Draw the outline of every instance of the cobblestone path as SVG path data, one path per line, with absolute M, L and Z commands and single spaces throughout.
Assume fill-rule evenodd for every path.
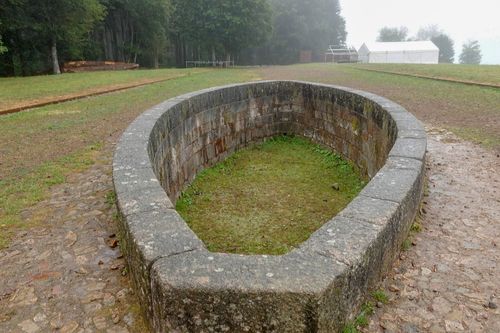
M 143 323 L 138 311 L 137 302 L 130 288 L 124 261 L 119 250 L 115 233 L 115 209 L 113 205 L 111 171 L 112 144 L 108 146 L 103 153 L 103 158 L 84 173 L 72 175 L 65 184 L 52 189 L 50 198 L 23 213 L 23 218 L 28 220 L 44 218 L 46 222 L 44 226 L 20 233 L 9 248 L 0 252 L 0 332 L 117 332 L 143 331 Z
M 429 186 L 428 195 L 424 200 L 423 231 L 413 238 L 414 246 L 402 254 L 391 275 L 384 283 L 384 287 L 391 301 L 377 310 L 366 332 L 487 332 L 496 333 L 500 332 L 500 250 L 500 158 L 495 153 L 458 139 L 450 133 L 434 129 L 429 129 L 428 170 Z

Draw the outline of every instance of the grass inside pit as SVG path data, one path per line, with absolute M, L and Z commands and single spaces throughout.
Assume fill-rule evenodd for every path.
M 210 251 L 227 253 L 280 255 L 288 252 L 306 240 L 326 222 L 344 208 L 360 191 L 366 183 L 356 168 L 336 154 L 303 138 L 286 136 L 280 136 L 237 152 L 224 161 L 211 168 L 202 171 L 182 195 L 176 205 L 178 211 L 197 235 L 204 241 Z

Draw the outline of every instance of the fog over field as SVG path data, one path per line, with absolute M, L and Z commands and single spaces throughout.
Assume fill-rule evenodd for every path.
M 375 41 L 379 29 L 385 26 L 407 26 L 410 31 L 409 36 L 414 36 L 421 27 L 436 24 L 452 37 L 455 42 L 456 55 L 460 54 L 463 43 L 470 39 L 479 40 L 483 55 L 483 64 L 500 64 L 500 20 L 497 19 L 500 12 L 500 2 L 496 0 L 477 0 L 473 2 L 467 2 L 452 0 L 424 0 L 416 1 L 382 0 L 374 2 L 363 0 L 341 0 L 342 14 L 346 19 L 348 35 L 348 43 L 360 47 L 364 41 Z

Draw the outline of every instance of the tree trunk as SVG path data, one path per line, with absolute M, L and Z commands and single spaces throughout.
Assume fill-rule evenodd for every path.
M 104 60 L 114 60 L 115 58 L 114 45 L 114 39 L 113 32 L 112 28 L 105 26 L 103 36 L 105 53 Z
M 60 74 L 61 74 L 59 63 L 58 55 L 57 50 L 57 46 L 56 39 L 54 38 L 52 39 L 51 54 L 53 65 L 53 74 L 59 75 Z
M 183 42 L 179 35 L 177 34 L 175 37 L 175 56 L 176 66 L 179 67 L 185 67 L 184 59 L 182 57 L 182 44 Z
M 187 47 L 186 43 L 183 43 L 182 50 L 182 57 L 184 60 L 183 59 L 184 65 L 185 67 L 185 63 L 187 60 Z
M 154 51 L 153 58 L 153 64 L 155 69 L 158 69 L 159 67 L 159 50 L 155 49 Z

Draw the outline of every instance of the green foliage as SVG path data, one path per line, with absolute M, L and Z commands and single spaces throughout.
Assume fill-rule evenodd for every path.
M 447 35 L 443 33 L 434 37 L 432 37 L 431 41 L 440 49 L 439 58 L 439 63 L 453 63 L 454 61 L 455 52 L 454 47 L 454 41 Z
M 418 221 L 419 218 L 417 217 L 415 222 L 414 222 L 410 228 L 410 232 L 408 236 L 403 242 L 401 247 L 402 251 L 408 251 L 412 246 L 414 244 L 413 239 L 415 235 L 416 234 L 421 232 L 422 231 L 422 227 L 420 223 Z
M 401 247 L 402 251 L 407 251 L 411 248 L 412 244 L 411 238 L 410 237 L 406 239 L 403 242 Z
M 361 308 L 361 314 L 366 315 L 364 316 L 369 316 L 373 315 L 374 311 L 374 305 L 372 302 L 368 301 L 369 302 L 364 303 Z M 361 326 L 363 326 L 362 324 Z
M 343 44 L 346 39 L 345 20 L 340 14 L 340 5 L 338 0 L 270 0 L 273 11 L 273 32 L 268 43 L 257 49 L 250 49 L 247 54 L 253 58 L 243 59 L 254 64 L 288 64 L 298 62 L 300 51 L 312 51 L 314 60 L 323 60 L 325 49 L 330 45 L 336 45 Z
M 3 43 L 1 33 L 0 35 L 0 56 L 3 53 L 7 52 L 8 50 L 4 45 Z M 1 30 L 1 26 L 2 24 L 0 20 L 0 22 L 0 32 Z
M 252 47 L 267 40 L 267 37 L 271 31 L 270 18 L 271 20 L 271 12 L 266 0 L 219 0 L 219 8 L 213 7 L 208 10 L 208 15 L 213 23 L 214 32 L 213 39 L 218 45 L 222 45 L 226 54 L 235 54 L 247 47 Z
M 359 328 L 366 327 L 369 325 L 369 319 L 375 312 L 375 307 L 373 301 L 366 301 L 361 307 L 361 309 L 357 317 L 352 321 L 346 324 L 343 329 L 341 333 L 360 333 Z M 386 304 L 390 301 L 388 297 L 383 290 L 377 290 L 372 292 L 371 296 L 374 301 L 379 302 Z
M 106 203 L 110 206 L 113 206 L 115 204 L 116 200 L 116 192 L 114 191 L 108 191 L 110 192 L 106 193 L 105 198 Z
M 407 40 L 408 34 L 408 28 L 403 26 L 401 27 L 383 27 L 379 32 L 377 39 L 378 42 L 401 42 Z
M 58 41 L 68 42 L 68 44 L 77 45 L 83 40 L 93 27 L 95 23 L 103 18 L 104 12 L 104 7 L 96 0 L 28 0 L 27 6 L 30 10 L 30 16 L 33 20 L 35 30 L 39 31 L 41 36 L 50 42 L 54 38 Z
M 102 26 L 98 26 L 94 33 L 92 54 L 89 56 L 98 56 L 104 59 L 125 62 L 137 62 L 144 66 L 156 68 L 168 61 L 167 57 L 169 44 L 168 35 L 168 25 L 172 10 L 170 0 L 101 0 L 106 9 L 107 13 Z
M 97 22 L 103 18 L 105 8 L 96 0 L 6 0 L 0 10 L 0 18 L 3 23 L 0 30 L 9 51 L 0 58 L 0 73 L 8 74 L 25 75 L 47 72 L 50 64 L 51 47 L 58 47 L 62 52 L 62 59 L 82 56 L 89 33 Z
M 467 43 L 463 44 L 463 47 L 462 52 L 460 56 L 460 63 L 463 64 L 480 64 L 482 59 L 481 49 L 478 41 L 468 41 Z
M 369 325 L 369 318 L 374 312 L 374 306 L 372 302 L 366 302 L 366 303 L 362 305 L 361 310 L 357 317 L 353 320 L 355 321 L 349 323 L 343 328 L 342 333 L 359 333 L 358 327 L 365 327 Z
M 7 52 L 8 50 L 3 44 L 1 34 L 0 37 L 0 56 L 3 53 Z
M 431 39 L 442 34 L 444 34 L 444 32 L 440 29 L 438 25 L 428 25 L 430 26 L 423 27 L 419 29 L 415 38 L 412 38 L 415 40 L 420 41 L 424 41 L 433 40 Z
M 420 233 L 422 231 L 422 227 L 420 223 L 416 222 L 414 222 L 411 227 L 411 232 L 416 233 Z
M 193 200 L 191 195 L 190 192 L 186 191 L 184 192 L 183 192 L 181 196 L 178 200 L 176 205 L 176 209 L 180 211 L 184 211 L 188 209 L 193 204 Z
M 282 64 L 298 62 L 300 51 L 312 51 L 314 60 L 321 60 L 328 44 L 343 44 L 346 38 L 345 21 L 340 14 L 339 0 L 226 0 L 8 0 L 3 0 L 5 5 L 0 6 L 0 18 L 5 24 L 0 27 L 5 46 L 0 45 L 0 75 L 27 75 L 47 73 L 51 65 L 50 58 L 59 58 L 61 63 L 70 60 L 107 60 L 138 63 L 142 66 L 156 68 L 174 63 L 183 68 L 186 60 L 235 60 L 240 64 Z
M 372 295 L 373 299 L 384 304 L 387 304 L 389 301 L 389 299 L 386 293 L 382 290 L 377 290 L 372 293 Z
M 349 323 L 343 328 L 342 333 L 360 333 L 354 324 L 355 323 Z
M 440 51 L 439 58 L 439 63 L 453 63 L 454 61 L 455 50 L 454 49 L 454 42 L 449 35 L 448 35 L 437 25 L 430 25 L 420 29 L 417 34 L 412 40 L 425 41 L 431 41 L 438 47 Z
M 178 61 L 182 64 L 184 60 L 207 60 L 213 58 L 219 60 L 224 58 L 228 59 L 237 55 L 245 48 L 255 46 L 266 41 L 271 31 L 271 9 L 268 4 L 267 0 L 215 0 L 211 1 L 199 0 L 173 0 L 173 12 L 171 26 L 171 33 L 176 45 L 177 51 L 185 51 L 178 54 Z M 186 54 L 185 50 L 189 50 L 191 54 Z
M 369 323 L 367 315 L 364 313 L 362 313 L 356 317 L 355 324 L 358 327 L 364 327 L 368 326 Z

